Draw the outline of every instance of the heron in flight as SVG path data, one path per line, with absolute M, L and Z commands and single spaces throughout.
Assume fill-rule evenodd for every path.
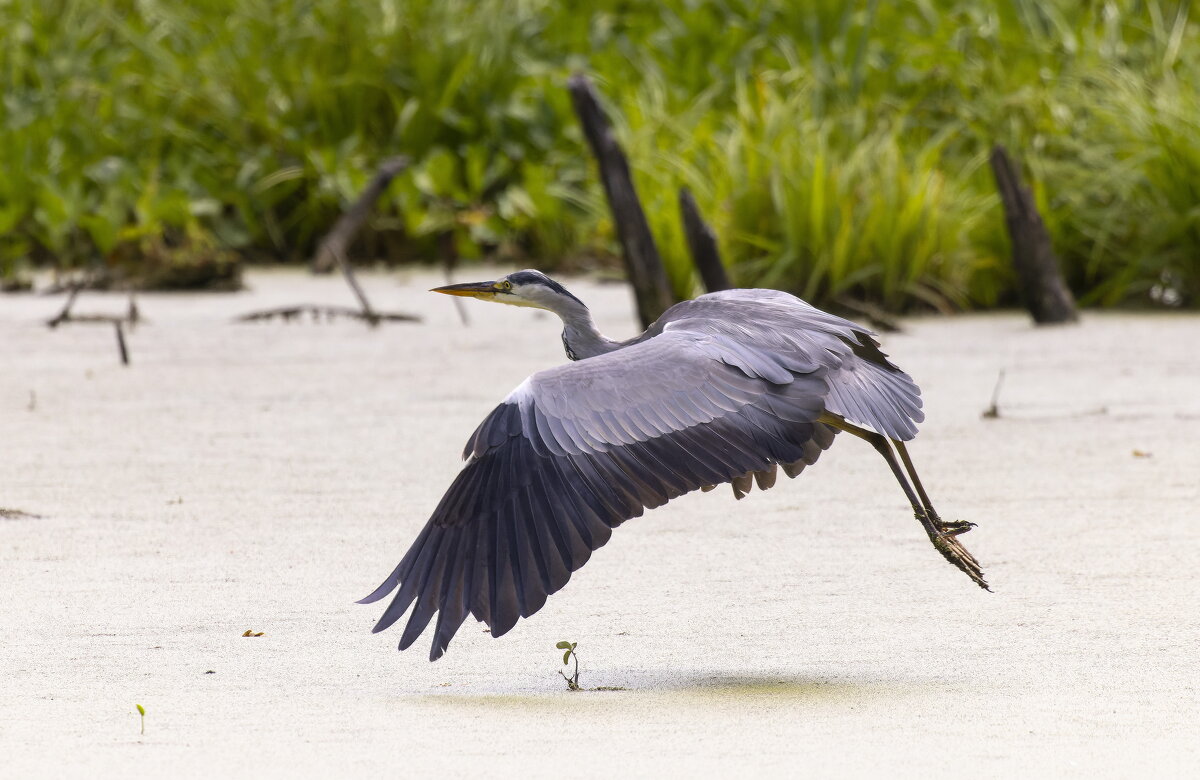
M 870 331 L 778 290 L 740 289 L 712 293 L 674 305 L 641 335 L 622 343 L 600 335 L 585 304 L 539 270 L 523 270 L 497 280 L 440 287 L 433 292 L 548 310 L 562 318 L 562 343 L 570 363 L 537 372 L 524 381 L 479 425 L 465 446 L 463 468 L 398 566 L 363 603 L 375 602 L 399 589 L 373 630 L 379 633 L 412 609 L 398 648 L 409 648 L 437 614 L 430 659 L 439 659 L 469 613 L 487 625 L 495 638 L 507 633 L 520 617 L 529 617 L 608 541 L 613 527 L 686 493 L 728 482 L 739 500 L 756 484 L 764 490 L 774 486 L 778 468 L 793 479 L 843 432 L 865 440 L 883 456 L 936 550 L 984 589 L 988 588 L 978 563 L 957 538 L 975 524 L 941 520 L 916 474 L 906 447 L 923 418 L 919 389 L 912 378 L 888 360 Z

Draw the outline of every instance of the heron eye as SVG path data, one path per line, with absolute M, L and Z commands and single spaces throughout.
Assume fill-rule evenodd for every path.
M 509 281 L 505 280 L 500 283 L 500 288 L 504 291 L 511 291 L 513 284 Z

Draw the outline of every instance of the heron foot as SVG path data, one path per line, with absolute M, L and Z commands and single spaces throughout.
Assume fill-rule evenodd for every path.
M 964 521 L 943 522 L 931 509 L 928 517 L 925 512 L 917 512 L 916 517 L 925 529 L 933 545 L 946 560 L 969 576 L 981 588 L 990 591 L 990 588 L 983 576 L 980 564 L 974 557 L 961 543 L 957 537 L 973 528 L 976 524 Z
M 932 518 L 934 525 L 942 535 L 949 536 L 957 536 L 967 532 L 978 525 L 968 521 L 942 521 L 935 513 Z

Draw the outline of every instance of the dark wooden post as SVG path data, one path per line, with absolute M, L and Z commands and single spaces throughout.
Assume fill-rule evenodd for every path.
M 1078 319 L 1073 298 L 1063 278 L 1046 229 L 1028 188 L 1023 185 L 1012 161 L 1003 146 L 997 144 L 991 152 L 990 161 L 1005 213 L 1007 226 L 1012 245 L 1014 266 L 1018 276 L 1021 296 L 1037 324 L 1050 324 L 1072 322 Z
M 311 266 L 314 273 L 324 273 L 335 265 L 339 267 L 361 307 L 363 319 L 372 327 L 376 327 L 381 319 L 371 306 L 355 276 L 347 254 L 350 243 L 368 218 L 375 202 L 396 175 L 410 165 L 407 157 L 399 156 L 384 161 L 379 170 L 367 185 L 354 204 L 342 214 L 320 244 Z
M 578 73 L 569 78 L 568 86 L 576 113 L 579 118 L 590 147 L 597 160 L 600 174 L 622 248 L 629 279 L 633 286 L 638 309 L 643 326 L 648 326 L 674 303 L 675 299 L 634 185 L 627 160 L 619 146 L 592 84 L 585 75 Z
M 679 203 L 685 235 L 694 264 L 699 272 L 707 293 L 731 289 L 733 286 L 721 261 L 715 234 L 704 220 L 692 195 L 688 188 L 684 187 L 679 190 Z
M 328 273 L 345 258 L 351 242 L 368 218 L 375 202 L 395 177 L 408 166 L 410 161 L 407 157 L 399 156 L 384 161 L 376 174 L 366 186 L 356 201 L 341 215 L 321 242 L 311 264 L 311 270 L 315 273 Z

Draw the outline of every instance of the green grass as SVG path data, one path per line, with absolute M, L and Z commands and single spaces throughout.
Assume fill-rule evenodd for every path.
M 616 251 L 614 232 L 564 86 L 573 69 L 591 72 L 608 101 L 676 290 L 687 295 L 695 286 L 676 211 L 678 187 L 691 187 L 739 284 L 782 286 L 820 303 L 850 293 L 895 309 L 1004 306 L 1016 301 L 1003 219 L 985 158 L 993 142 L 1006 144 L 1026 166 L 1071 287 L 1092 305 L 1162 303 L 1200 306 L 1200 32 L 1188 2 L 983 0 L 757 2 L 705 0 L 558 2 L 547 0 L 197 0 L 0 0 L 0 277 L 39 263 L 67 267 L 235 252 L 251 259 L 301 261 L 385 158 L 403 152 L 416 163 L 390 187 L 355 255 L 397 261 L 436 260 L 440 236 L 450 230 L 466 258 L 488 254 L 549 269 Z

